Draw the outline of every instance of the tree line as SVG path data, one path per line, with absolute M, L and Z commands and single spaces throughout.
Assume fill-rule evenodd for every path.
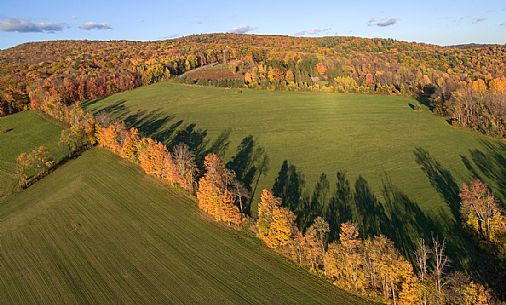
M 220 34 L 204 35 L 194 35 L 172 40 L 156 42 L 126 42 L 59 41 L 23 44 L 17 47 L 0 51 L 0 116 L 32 108 L 48 111 L 83 100 L 98 98 L 118 92 L 183 75 L 200 67 L 218 64 L 227 65 L 226 69 L 203 69 L 181 80 L 202 85 L 249 87 L 273 89 L 336 92 L 350 92 L 413 96 L 426 103 L 438 114 L 449 117 L 450 123 L 502 138 L 506 138 L 506 46 L 481 46 L 470 48 L 448 47 L 383 39 L 368 39 L 353 37 L 303 38 L 299 37 Z
M 234 171 L 234 159 L 227 166 L 217 154 L 211 153 L 205 155 L 202 166 L 198 165 L 195 153 L 184 143 L 178 143 L 169 151 L 165 145 L 150 138 L 141 136 L 136 128 L 127 128 L 124 122 L 114 122 L 102 113 L 93 116 L 76 105 L 62 107 L 59 112 L 50 112 L 67 125 L 60 135 L 60 143 L 68 147 L 70 157 L 96 145 L 109 149 L 121 157 L 137 164 L 148 174 L 171 186 L 178 187 L 195 196 L 200 209 L 214 219 L 238 229 L 244 228 L 253 230 L 258 238 L 271 248 L 311 271 L 332 281 L 336 286 L 361 296 L 391 304 L 493 304 L 492 292 L 465 273 L 448 271 L 449 260 L 446 254 L 446 242 L 434 236 L 429 240 L 419 239 L 413 254 L 415 261 L 414 265 L 400 253 L 392 240 L 369 227 L 375 221 L 352 217 L 354 209 L 360 208 L 360 204 L 352 202 L 352 196 L 359 201 L 370 195 L 366 183 L 359 178 L 356 184 L 356 194 L 352 195 L 345 174 L 339 171 L 337 175 L 337 198 L 328 201 L 326 177 L 320 178 L 311 197 L 300 202 L 301 197 L 299 185 L 303 183 L 303 179 L 288 162 L 284 163 L 272 190 L 263 189 L 258 207 L 258 219 L 253 219 L 248 214 L 248 203 L 251 199 L 251 193 L 247 186 L 251 179 L 248 174 Z M 482 182 L 476 180 L 462 186 L 460 192 L 461 206 L 460 211 L 464 226 L 478 239 L 500 252 L 506 250 L 506 219 L 496 199 Z M 18 157 L 19 186 L 23 188 L 46 174 L 54 164 L 46 148 L 40 147 L 29 153 L 21 153 Z M 331 203 L 340 200 L 348 203 L 344 206 Z M 248 145 L 249 141 L 243 141 L 242 145 Z

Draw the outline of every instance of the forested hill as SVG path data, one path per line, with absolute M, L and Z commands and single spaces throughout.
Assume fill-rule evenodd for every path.
M 45 111 L 57 111 L 61 105 L 103 96 L 178 76 L 183 81 L 204 85 L 257 87 L 270 89 L 336 92 L 354 92 L 414 96 L 431 105 L 436 113 L 447 116 L 452 124 L 475 129 L 500 138 L 506 137 L 506 46 L 483 46 L 478 48 L 446 47 L 384 39 L 369 39 L 353 37 L 324 37 L 318 38 L 225 34 L 205 34 L 188 36 L 172 40 L 145 42 L 117 41 L 59 41 L 26 43 L 0 52 L 0 116 L 29 108 L 39 108 Z

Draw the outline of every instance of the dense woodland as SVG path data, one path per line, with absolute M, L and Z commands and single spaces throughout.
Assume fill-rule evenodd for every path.
M 409 95 L 428 105 L 438 114 L 445 116 L 451 124 L 474 129 L 499 138 L 506 138 L 506 46 L 465 46 L 447 47 L 397 41 L 390 39 L 369 39 L 350 37 L 303 38 L 299 37 L 222 34 L 188 36 L 172 40 L 147 42 L 107 41 L 60 41 L 27 43 L 0 52 L 0 116 L 30 108 L 43 109 L 47 112 L 56 111 L 63 105 L 104 96 L 171 78 L 201 85 L 247 87 L 271 89 L 334 92 L 355 92 L 371 94 Z

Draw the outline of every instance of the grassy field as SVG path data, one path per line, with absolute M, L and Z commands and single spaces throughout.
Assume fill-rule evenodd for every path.
M 264 246 L 253 236 L 226 228 L 203 218 L 192 199 L 158 183 L 141 172 L 139 168 L 102 149 L 94 149 L 67 163 L 25 191 L 15 194 L 0 206 L 0 294 L 2 304 L 104 304 L 108 303 L 149 304 L 358 304 L 365 302 L 347 294 L 280 257 Z
M 41 145 L 43 145 L 47 147 L 55 161 L 62 159 L 67 154 L 67 147 L 58 145 L 60 133 L 62 128 L 58 124 L 51 120 L 36 112 L 28 111 L 0 118 L 0 201 L 11 193 L 17 181 L 15 176 L 16 164 L 16 157 L 22 152 L 28 152 Z
M 358 175 L 362 175 L 380 200 L 384 199 L 381 191 L 385 187 L 396 190 L 398 197 L 410 206 L 395 207 L 386 212 L 389 223 L 398 222 L 399 234 L 410 234 L 411 242 L 420 230 L 430 237 L 430 229 L 447 237 L 455 264 L 469 264 L 470 250 L 454 222 L 458 209 L 458 189 L 461 183 L 476 176 L 489 184 L 499 198 L 506 199 L 506 144 L 472 131 L 449 126 L 443 118 L 433 115 L 424 105 L 421 112 L 413 111 L 409 104 L 417 104 L 416 100 L 404 97 L 305 93 L 186 86 L 170 82 L 165 82 L 117 94 L 99 101 L 90 101 L 86 107 L 93 111 L 105 110 L 117 118 L 125 120 L 147 134 L 167 143 L 186 137 L 196 147 L 210 147 L 220 135 L 230 143 L 224 155 L 228 161 L 236 152 L 236 148 L 243 138 L 253 134 L 257 146 L 263 146 L 270 161 L 268 171 L 260 179 L 258 189 L 271 188 L 283 161 L 287 160 L 306 176 L 306 193 L 311 194 L 313 186 L 321 173 L 326 173 L 333 186 L 336 170 L 345 170 L 353 185 Z M 182 129 L 186 129 L 185 137 L 180 137 Z M 399 227 L 409 221 L 407 228 Z

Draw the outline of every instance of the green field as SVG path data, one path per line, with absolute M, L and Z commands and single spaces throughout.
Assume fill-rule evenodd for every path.
M 199 211 L 194 200 L 157 182 L 144 174 L 139 167 L 125 161 L 105 150 L 96 148 L 86 152 L 78 158 L 67 163 L 25 191 L 15 194 L 0 206 L 0 294 L 2 304 L 121 304 L 359 304 L 365 302 L 347 294 L 289 262 L 265 247 L 252 235 L 227 228 L 206 219 Z
M 416 100 L 404 97 L 306 93 L 187 86 L 171 82 L 165 82 L 117 94 L 101 100 L 89 101 L 86 107 L 94 112 L 104 110 L 157 139 L 170 143 L 179 131 L 186 128 L 186 138 L 197 147 L 210 147 L 221 133 L 230 142 L 224 156 L 227 161 L 235 154 L 237 145 L 248 135 L 254 135 L 256 145 L 263 146 L 270 160 L 267 176 L 260 178 L 258 189 L 271 188 L 283 161 L 287 160 L 306 176 L 306 193 L 311 194 L 313 186 L 321 173 L 326 173 L 333 186 L 337 169 L 346 171 L 353 187 L 357 175 L 362 175 L 378 198 L 383 201 L 383 186 L 396 190 L 396 198 L 402 198 L 402 206 L 396 202 L 393 207 L 385 207 L 387 222 L 392 223 L 402 236 L 394 238 L 399 245 L 406 236 L 413 242 L 416 234 L 430 236 L 430 231 L 446 236 L 456 264 L 467 264 L 473 251 L 459 232 L 454 220 L 458 210 L 458 189 L 461 183 L 477 177 L 485 181 L 503 201 L 506 197 L 506 146 L 501 142 L 472 131 L 449 126 L 444 118 L 433 115 L 424 105 L 421 112 L 413 111 L 409 104 L 418 104 Z
M 28 111 L 0 118 L 0 201 L 12 192 L 17 182 L 15 174 L 16 168 L 16 157 L 22 152 L 28 152 L 41 145 L 46 146 L 55 161 L 61 160 L 67 153 L 67 148 L 58 144 L 60 133 L 62 129 L 60 125 L 40 114 L 32 111 Z

